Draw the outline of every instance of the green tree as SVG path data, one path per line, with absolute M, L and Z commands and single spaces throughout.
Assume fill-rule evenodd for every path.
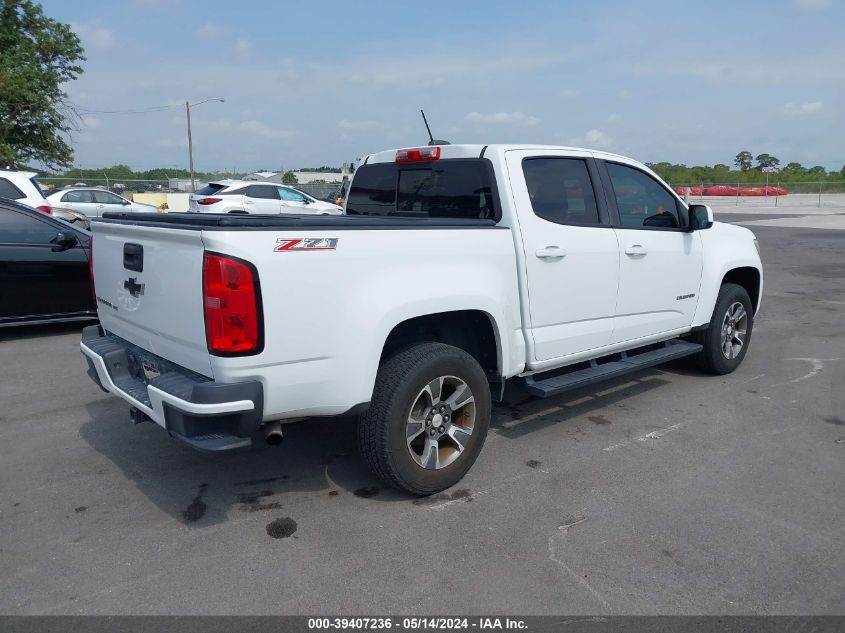
M 783 170 L 786 171 L 798 173 L 804 173 L 806 170 L 800 163 L 796 162 L 790 162 L 785 166 Z
M 283 184 L 291 185 L 298 184 L 298 181 L 296 176 L 292 171 L 288 171 L 283 174 L 282 180 Z
M 85 59 L 80 41 L 68 26 L 46 17 L 40 5 L 28 0 L 4 0 L 0 9 L 0 165 L 5 166 L 37 161 L 51 168 L 72 165 L 73 152 L 63 136 L 73 129 L 74 112 L 67 102 L 67 96 L 62 87 L 65 82 L 75 79 L 83 70 L 79 63 Z
M 760 169 L 767 167 L 776 167 L 780 164 L 780 160 L 773 156 L 767 153 L 764 153 L 757 155 L 755 159 L 758 163 L 757 167 Z
M 807 173 L 819 176 L 826 176 L 827 173 L 825 167 L 817 165 L 807 170 Z
M 753 156 L 749 151 L 743 150 L 736 155 L 734 162 L 735 166 L 739 168 L 742 171 L 749 171 L 752 167 L 752 160 Z

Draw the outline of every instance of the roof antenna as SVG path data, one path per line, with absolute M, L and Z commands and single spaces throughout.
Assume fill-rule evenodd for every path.
M 449 145 L 449 142 L 444 140 L 435 140 L 431 132 L 427 119 L 423 110 L 421 109 L 420 111 L 430 138 L 428 145 L 430 146 L 441 145 Z

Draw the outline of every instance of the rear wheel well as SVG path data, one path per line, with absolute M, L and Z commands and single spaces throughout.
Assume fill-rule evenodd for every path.
M 732 270 L 726 273 L 722 281 L 722 285 L 729 283 L 740 285 L 746 290 L 751 300 L 754 311 L 756 312 L 759 300 L 760 280 L 760 273 L 756 268 L 750 267 L 740 267 Z
M 499 375 L 499 358 L 496 334 L 491 317 L 482 311 L 471 310 L 432 314 L 413 318 L 397 324 L 388 336 L 381 354 L 380 364 L 399 350 L 421 342 L 438 342 L 453 346 L 463 350 L 475 358 L 489 376 Z

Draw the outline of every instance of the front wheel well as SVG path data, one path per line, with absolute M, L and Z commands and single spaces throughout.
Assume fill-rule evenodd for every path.
M 751 300 L 754 312 L 756 313 L 759 301 L 760 281 L 760 273 L 756 268 L 750 267 L 741 267 L 728 271 L 725 275 L 722 281 L 722 285 L 729 283 L 740 285 L 746 290 Z
M 421 342 L 438 342 L 453 346 L 463 350 L 475 358 L 488 375 L 499 375 L 499 356 L 497 338 L 492 318 L 486 313 L 478 310 L 461 310 L 420 316 L 401 322 L 392 329 L 385 342 L 381 355 L 380 364 L 399 350 Z

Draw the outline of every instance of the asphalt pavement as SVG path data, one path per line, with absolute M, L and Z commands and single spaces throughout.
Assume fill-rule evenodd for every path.
M 186 447 L 152 424 L 131 425 L 124 402 L 102 392 L 88 379 L 78 346 L 80 327 L 59 326 L 0 330 L 0 614 L 583 614 L 842 614 L 845 605 L 845 230 L 755 225 L 765 264 L 765 291 L 747 359 L 735 374 L 707 377 L 680 361 L 575 393 L 540 401 L 515 392 L 495 411 L 490 436 L 478 462 L 458 487 L 429 499 L 415 499 L 381 485 L 367 473 L 356 455 L 351 419 L 312 420 L 290 425 L 283 445 L 224 455 L 201 454 Z M 760 220 L 735 213 L 725 219 L 736 222 Z

